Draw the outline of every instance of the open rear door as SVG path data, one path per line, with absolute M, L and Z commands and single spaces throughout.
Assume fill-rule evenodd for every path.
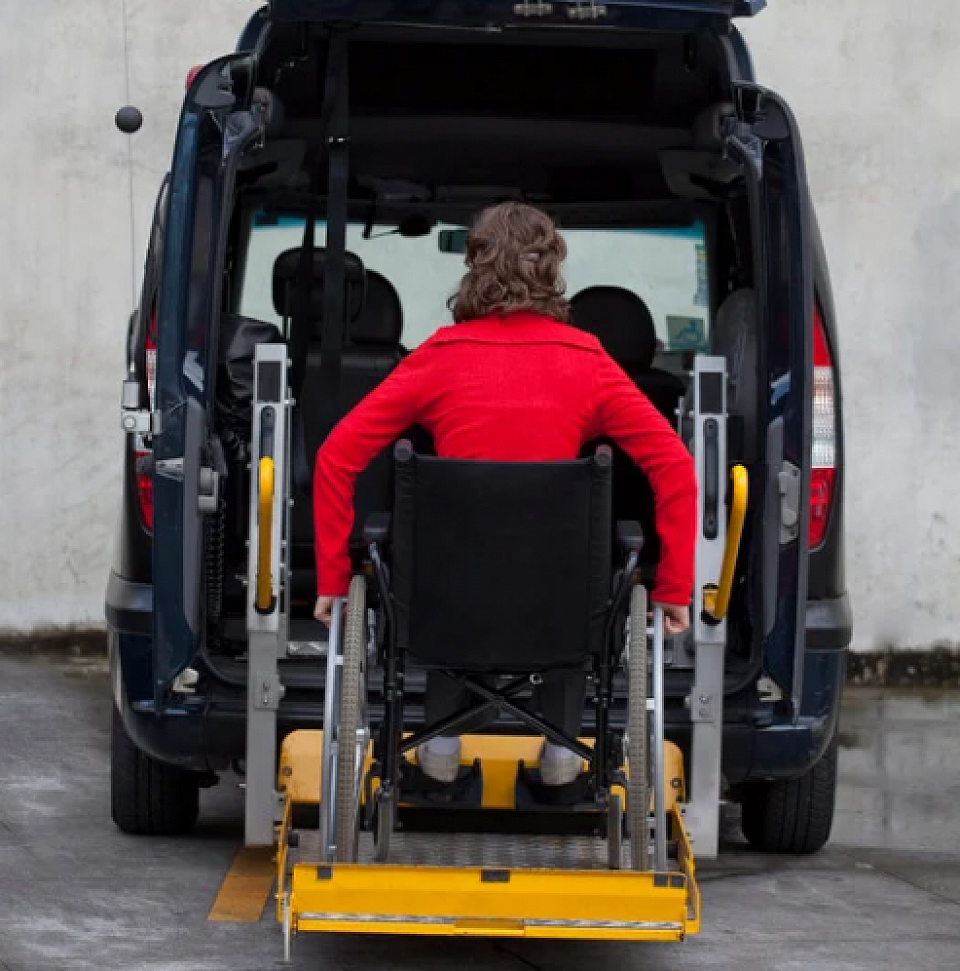
M 755 271 L 759 306 L 761 362 L 761 435 L 765 434 L 762 497 L 761 555 L 754 568 L 755 616 L 762 637 L 764 670 L 798 709 L 802 688 L 810 503 L 814 294 L 810 204 L 801 142 L 795 118 L 783 98 L 771 91 L 752 84 L 736 87 L 738 120 L 729 142 L 730 151 L 744 163 L 751 200 L 755 245 Z
M 173 680 L 191 663 L 202 643 L 204 618 L 203 547 L 204 515 L 217 507 L 218 477 L 224 469 L 211 430 L 210 377 L 216 354 L 216 333 L 224 255 L 225 221 L 229 216 L 236 159 L 245 139 L 256 131 L 250 112 L 232 111 L 239 99 L 225 84 L 225 75 L 234 63 L 247 62 L 246 54 L 216 60 L 200 71 L 190 86 L 182 116 L 173 160 L 158 304 L 156 398 L 158 430 L 154 437 L 153 659 L 154 695 L 158 710 L 166 704 Z M 213 116 L 231 114 L 231 126 L 214 123 Z M 242 89 L 239 71 L 233 89 Z
M 409 0 L 270 0 L 270 19 L 283 22 L 386 22 L 443 26 L 469 26 L 484 27 L 542 21 L 555 24 L 616 26 L 657 30 L 726 30 L 732 17 L 755 15 L 766 6 L 766 0 L 603 0 L 562 0 L 551 2 L 540 0 L 476 0 L 452 3 L 447 0 L 436 0 L 414 3 Z

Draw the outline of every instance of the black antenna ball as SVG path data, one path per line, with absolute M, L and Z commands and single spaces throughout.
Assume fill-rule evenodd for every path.
M 139 131 L 143 123 L 143 116 L 140 110 L 133 106 L 125 106 L 118 111 L 115 118 L 115 123 L 117 127 L 122 133 L 130 135 L 134 134 Z

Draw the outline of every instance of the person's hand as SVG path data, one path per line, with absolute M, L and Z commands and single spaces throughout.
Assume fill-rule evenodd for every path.
M 321 596 L 317 598 L 314 614 L 315 618 L 329 628 L 331 622 L 332 608 L 335 598 L 327 596 Z
M 670 604 L 655 604 L 662 608 L 664 616 L 664 631 L 666 636 L 676 636 L 686 631 L 690 624 L 690 616 L 689 607 Z

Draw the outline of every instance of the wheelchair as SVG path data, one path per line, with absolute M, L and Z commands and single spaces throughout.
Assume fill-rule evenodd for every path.
M 612 453 L 605 445 L 580 460 L 536 463 L 460 461 L 419 454 L 406 438 L 394 448 L 394 509 L 370 516 L 364 525 L 365 567 L 354 574 L 347 597 L 335 603 L 329 641 L 321 763 L 319 839 L 321 863 L 358 863 L 361 833 L 372 833 L 374 863 L 390 863 L 399 814 L 417 770 L 412 752 L 437 735 L 456 735 L 482 720 L 509 720 L 514 734 L 540 736 L 577 754 L 584 762 L 572 805 L 547 807 L 553 814 L 586 814 L 601 821 L 594 831 L 606 844 L 606 865 L 610 870 L 667 871 L 663 721 L 663 629 L 659 610 L 649 627 L 647 595 L 638 571 L 643 538 L 639 523 L 611 523 Z M 405 676 L 411 666 L 442 673 L 469 691 L 474 702 L 466 709 L 410 732 L 405 719 Z M 560 672 L 584 674 L 594 715 L 589 730 L 572 736 L 540 715 L 530 699 L 544 678 Z M 629 692 L 625 727 L 610 726 L 615 678 L 621 671 Z M 538 792 L 538 770 L 517 762 L 516 788 Z M 482 759 L 460 774 L 483 776 Z

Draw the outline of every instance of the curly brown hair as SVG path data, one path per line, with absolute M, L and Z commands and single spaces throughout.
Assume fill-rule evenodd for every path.
M 468 235 L 465 261 L 468 269 L 449 305 L 457 323 L 498 313 L 502 316 L 519 311 L 530 311 L 564 322 L 569 322 L 569 302 L 564 298 L 565 283 L 559 270 L 567 252 L 566 244 L 550 217 L 536 208 L 519 203 L 507 202 L 482 210 Z

